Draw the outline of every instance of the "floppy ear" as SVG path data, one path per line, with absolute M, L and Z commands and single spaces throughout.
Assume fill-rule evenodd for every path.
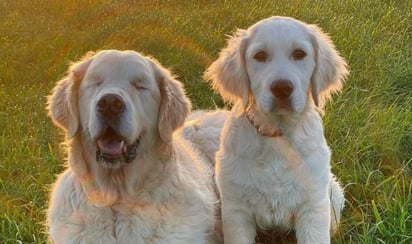
M 159 109 L 158 128 L 159 134 L 161 139 L 166 143 L 171 141 L 173 131 L 182 126 L 191 109 L 191 104 L 186 95 L 182 83 L 176 80 L 169 71 L 161 66 L 157 61 L 152 59 L 150 62 L 153 67 L 155 74 L 156 79 L 157 79 L 161 95 L 161 100 Z
M 78 130 L 80 121 L 79 122 L 78 101 L 78 90 L 80 83 L 84 76 L 91 62 L 93 53 L 89 52 L 79 61 L 72 64 L 68 71 L 68 73 L 62 80 L 58 81 L 55 87 L 53 88 L 52 93 L 48 98 L 48 104 L 47 108 L 50 116 L 56 125 L 66 131 L 67 138 L 70 139 L 74 137 Z
M 315 50 L 315 54 L 316 66 L 311 78 L 311 85 L 312 97 L 316 106 L 321 108 L 325 105 L 326 101 L 330 99 L 332 93 L 340 91 L 342 88 L 343 82 L 349 73 L 346 61 L 339 54 L 336 50 L 334 45 L 328 35 L 323 32 L 320 28 L 315 25 L 310 25 L 309 28 L 312 44 Z
M 211 80 L 213 88 L 219 92 L 225 101 L 235 102 L 239 99 L 243 100 L 243 105 L 247 105 L 250 88 L 249 80 L 246 69 L 245 57 L 245 53 L 247 45 L 247 31 L 240 29 L 238 29 L 235 34 L 228 39 L 228 43 L 226 47 L 222 49 L 217 60 L 211 64 L 211 65 L 206 71 L 204 75 L 205 80 Z

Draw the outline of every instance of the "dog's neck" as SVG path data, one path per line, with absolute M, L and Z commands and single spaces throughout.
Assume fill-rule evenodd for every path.
M 278 137 L 283 136 L 283 132 L 270 123 L 270 122 L 257 118 L 257 114 L 251 111 L 245 111 L 245 115 L 246 117 L 249 121 L 256 129 L 259 134 L 266 137 Z
M 323 136 L 323 131 L 315 128 L 321 128 L 322 120 L 320 110 L 312 103 L 307 103 L 307 104 L 302 112 L 291 112 L 286 114 L 270 113 L 265 113 L 259 110 L 256 104 L 252 101 L 245 107 L 241 104 L 235 104 L 232 110 L 234 111 L 235 116 L 244 116 L 250 122 L 252 126 L 256 128 L 257 133 L 265 137 L 273 138 L 280 137 L 292 138 L 299 131 L 307 135 L 314 136 L 314 132 L 320 132 L 319 136 Z
M 256 129 L 259 134 L 266 137 L 278 137 L 283 136 L 283 132 L 271 121 L 264 115 L 258 112 L 252 107 L 248 107 L 245 111 L 245 116 Z

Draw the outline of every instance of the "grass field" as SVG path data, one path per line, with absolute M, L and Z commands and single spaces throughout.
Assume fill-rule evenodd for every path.
M 309 23 L 316 23 L 331 35 L 338 49 L 350 64 L 351 74 L 342 93 L 338 95 L 327 105 L 324 120 L 326 137 L 333 152 L 333 171 L 345 187 L 346 204 L 340 229 L 333 243 L 412 243 L 412 10 L 412 1 L 389 1 L 335 0 L 325 1 L 295 0 L 265 1 L 201 1 L 150 1 L 64 0 L 21 1 L 3 0 L 0 4 L 0 243 L 44 243 L 46 239 L 42 225 L 47 207 L 48 189 L 63 168 L 64 151 L 58 146 L 63 140 L 63 134 L 53 126 L 45 111 L 45 97 L 57 81 L 65 72 L 69 61 L 75 61 L 88 50 L 111 49 L 132 49 L 155 57 L 167 67 L 171 67 L 183 82 L 195 108 L 212 108 L 223 106 L 221 99 L 208 88 L 208 84 L 202 81 L 202 73 L 217 56 L 218 50 L 224 46 L 226 37 L 237 28 L 245 28 L 259 20 L 274 15 L 288 15 Z

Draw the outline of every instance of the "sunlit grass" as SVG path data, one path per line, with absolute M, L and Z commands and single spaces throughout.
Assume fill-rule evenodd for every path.
M 350 64 L 351 74 L 342 94 L 335 96 L 333 101 L 327 106 L 324 120 L 326 137 L 333 152 L 333 170 L 344 186 L 347 201 L 338 235 L 333 239 L 335 243 L 410 243 L 412 239 L 412 104 L 412 58 L 411 1 L 308 1 L 287 0 L 275 1 L 127 1 L 79 0 L 57 1 L 50 0 L 36 1 L 15 1 L 8 0 L 0 2 L 0 243 L 44 243 L 46 239 L 42 227 L 47 207 L 48 189 L 55 179 L 55 174 L 61 172 L 65 155 L 59 146 L 63 137 L 46 116 L 45 97 L 57 81 L 64 73 L 70 61 L 76 60 L 89 50 L 110 49 L 133 49 L 156 58 L 167 67 L 171 67 L 183 82 L 195 108 L 213 108 L 224 105 L 219 96 L 213 93 L 201 77 L 204 70 L 217 56 L 218 50 L 225 45 L 226 35 L 231 33 L 237 28 L 245 28 L 259 20 L 274 15 L 288 15 L 310 23 L 316 23 L 331 35 L 338 49 Z

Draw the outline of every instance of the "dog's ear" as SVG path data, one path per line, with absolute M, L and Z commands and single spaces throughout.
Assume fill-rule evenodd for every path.
M 70 67 L 66 76 L 62 80 L 58 81 L 51 94 L 48 98 L 47 107 L 49 115 L 57 126 L 66 131 L 66 135 L 68 139 L 73 138 L 78 131 L 80 122 L 78 108 L 78 90 L 80 83 L 84 76 L 92 60 L 93 52 L 88 52 L 80 61 L 73 63 Z
M 331 40 L 329 36 L 323 32 L 320 28 L 315 25 L 310 25 L 309 28 L 311 40 L 315 51 L 316 66 L 311 78 L 311 91 L 313 100 L 316 106 L 322 108 L 334 92 L 340 91 L 345 80 L 349 73 L 346 61 L 340 56 Z
M 210 80 L 214 89 L 220 93 L 225 101 L 234 102 L 241 99 L 244 105 L 246 105 L 248 101 L 250 89 L 250 84 L 246 68 L 245 57 L 245 53 L 248 40 L 246 30 L 238 29 L 236 33 L 228 39 L 228 43 L 226 47 L 222 49 L 217 60 L 211 64 L 211 65 L 206 71 L 204 75 L 205 80 Z
M 171 141 L 173 131 L 182 126 L 191 109 L 191 104 L 189 100 L 186 96 L 182 83 L 176 80 L 170 72 L 170 71 L 162 67 L 160 63 L 153 59 L 151 59 L 150 62 L 153 68 L 155 75 L 159 88 L 161 96 L 161 100 L 159 110 L 158 125 L 158 129 L 160 137 L 163 141 L 167 143 Z

